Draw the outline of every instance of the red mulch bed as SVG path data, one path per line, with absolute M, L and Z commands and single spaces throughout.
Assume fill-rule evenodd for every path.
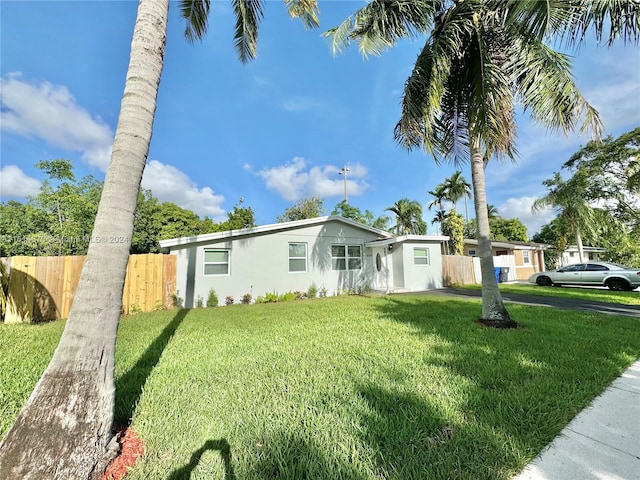
M 121 480 L 126 474 L 129 467 L 133 466 L 144 453 L 144 446 L 142 440 L 129 427 L 127 429 L 119 432 L 118 437 L 118 442 L 120 445 L 120 450 L 116 458 L 110 464 L 103 475 L 102 480 Z

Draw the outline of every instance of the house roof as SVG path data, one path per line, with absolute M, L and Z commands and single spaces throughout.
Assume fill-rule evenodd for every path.
M 606 249 L 601 247 L 583 246 L 583 251 L 586 252 L 598 253 L 602 253 L 606 251 Z M 577 252 L 579 248 L 575 245 L 571 245 L 566 248 L 565 252 Z
M 187 237 L 183 237 L 163 240 L 159 241 L 162 251 L 177 246 L 186 246 L 191 244 L 208 242 L 225 239 L 233 239 L 266 234 L 283 231 L 296 229 L 321 224 L 328 222 L 340 222 L 369 232 L 379 236 L 383 239 L 391 238 L 395 238 L 391 233 L 339 216 L 326 216 L 287 222 L 278 223 L 236 230 L 232 230 Z
M 395 237 L 376 240 L 368 242 L 364 245 L 369 246 L 385 246 L 393 244 L 406 242 L 425 243 L 441 242 L 449 240 L 449 236 L 427 235 L 403 235 Z

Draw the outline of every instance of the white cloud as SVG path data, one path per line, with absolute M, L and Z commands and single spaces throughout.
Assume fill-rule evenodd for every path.
M 275 191 L 285 200 L 294 201 L 306 195 L 325 197 L 342 195 L 344 191 L 344 178 L 339 175 L 340 166 L 326 165 L 321 167 L 315 166 L 308 168 L 307 163 L 303 157 L 294 157 L 292 161 L 280 166 L 264 169 L 256 173 L 264 180 L 267 187 Z M 364 180 L 368 172 L 367 168 L 359 164 L 348 165 L 349 171 L 347 177 L 347 187 L 348 195 L 361 195 L 369 186 Z M 250 170 L 250 166 L 245 165 L 244 170 Z
M 531 207 L 537 198 L 532 196 L 523 196 L 518 198 L 510 197 L 503 203 L 496 207 L 499 215 L 505 218 L 517 218 L 526 226 L 529 237 L 540 231 L 542 225 L 549 223 L 552 219 L 556 217 L 556 213 L 551 209 L 547 208 L 540 211 L 535 214 L 531 212 Z
M 224 200 L 223 195 L 216 195 L 210 187 L 199 188 L 186 174 L 175 167 L 152 159 L 146 166 L 142 181 L 143 188 L 152 190 L 153 195 L 163 202 L 172 202 L 183 208 L 191 210 L 201 216 L 205 215 L 211 217 L 215 220 L 221 220 L 226 211 L 220 207 Z
M 0 121 L 2 130 L 14 133 L 27 138 L 38 138 L 55 147 L 80 152 L 84 161 L 105 171 L 109 162 L 113 133 L 110 127 L 98 117 L 93 117 L 83 108 L 77 104 L 75 99 L 65 86 L 54 86 L 50 82 L 30 83 L 22 80 L 20 74 L 14 73 L 0 79 L 1 103 Z
M 0 195 L 4 197 L 20 197 L 33 196 L 39 193 L 41 182 L 34 178 L 27 176 L 18 166 L 12 165 L 7 165 L 0 169 Z

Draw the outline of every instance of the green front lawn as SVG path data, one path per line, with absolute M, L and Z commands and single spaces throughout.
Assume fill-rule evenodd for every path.
M 160 312 L 122 318 L 117 351 L 117 415 L 121 423 L 132 416 L 132 426 L 146 443 L 146 453 L 127 478 L 136 479 L 436 479 L 506 479 L 521 469 L 582 409 L 640 355 L 640 323 L 635 319 L 531 307 L 512 304 L 508 310 L 523 328 L 503 331 L 483 327 L 472 321 L 479 316 L 479 301 L 419 296 L 342 297 L 285 303 Z M 64 323 L 58 322 L 46 325 L 0 325 L 0 434 L 4 434 L 50 358 Z
M 620 292 L 602 288 L 574 287 L 543 287 L 532 284 L 515 284 L 503 283 L 499 285 L 500 291 L 504 293 L 510 293 L 568 298 L 579 300 L 595 301 L 611 303 L 617 303 L 631 305 L 640 305 L 640 290 L 628 292 Z M 477 285 L 466 285 L 456 286 L 456 288 L 475 289 L 480 291 L 481 287 L 478 283 Z

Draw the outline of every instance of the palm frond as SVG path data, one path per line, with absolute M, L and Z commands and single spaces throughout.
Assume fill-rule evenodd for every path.
M 432 25 L 435 15 L 444 8 L 446 1 L 442 0 L 373 0 L 357 11 L 338 26 L 325 32 L 324 36 L 331 38 L 331 47 L 334 54 L 344 51 L 352 41 L 357 43 L 360 51 L 364 56 L 373 55 L 379 55 L 402 38 L 413 38 L 419 35 L 426 35 Z
M 566 27 L 562 34 L 570 45 L 577 45 L 583 43 L 589 31 L 592 30 L 597 41 L 603 41 L 610 46 L 618 39 L 636 44 L 640 43 L 640 0 L 573 0 L 578 6 L 578 10 Z
M 257 54 L 258 28 L 260 22 L 263 16 L 263 4 L 262 0 L 232 0 L 232 4 L 236 17 L 236 23 L 234 37 L 234 45 L 238 53 L 240 59 L 244 64 L 255 58 Z
M 181 0 L 180 5 L 180 14 L 186 21 L 186 25 L 184 35 L 189 43 L 193 43 L 197 40 L 201 41 L 206 34 L 208 26 L 208 19 L 210 8 L 210 0 Z
M 319 17 L 318 19 L 319 9 L 317 0 L 284 0 L 285 5 L 287 8 L 291 18 L 300 18 L 307 29 L 319 27 Z
M 530 111 L 533 119 L 538 123 L 552 130 L 561 130 L 566 134 L 574 129 L 582 117 L 581 131 L 591 128 L 594 137 L 598 138 L 601 132 L 602 124 L 598 113 L 586 100 L 574 82 L 571 72 L 571 63 L 569 57 L 552 49 L 541 42 L 521 43 L 520 55 L 511 62 L 507 68 L 516 74 L 516 87 L 525 109 Z

